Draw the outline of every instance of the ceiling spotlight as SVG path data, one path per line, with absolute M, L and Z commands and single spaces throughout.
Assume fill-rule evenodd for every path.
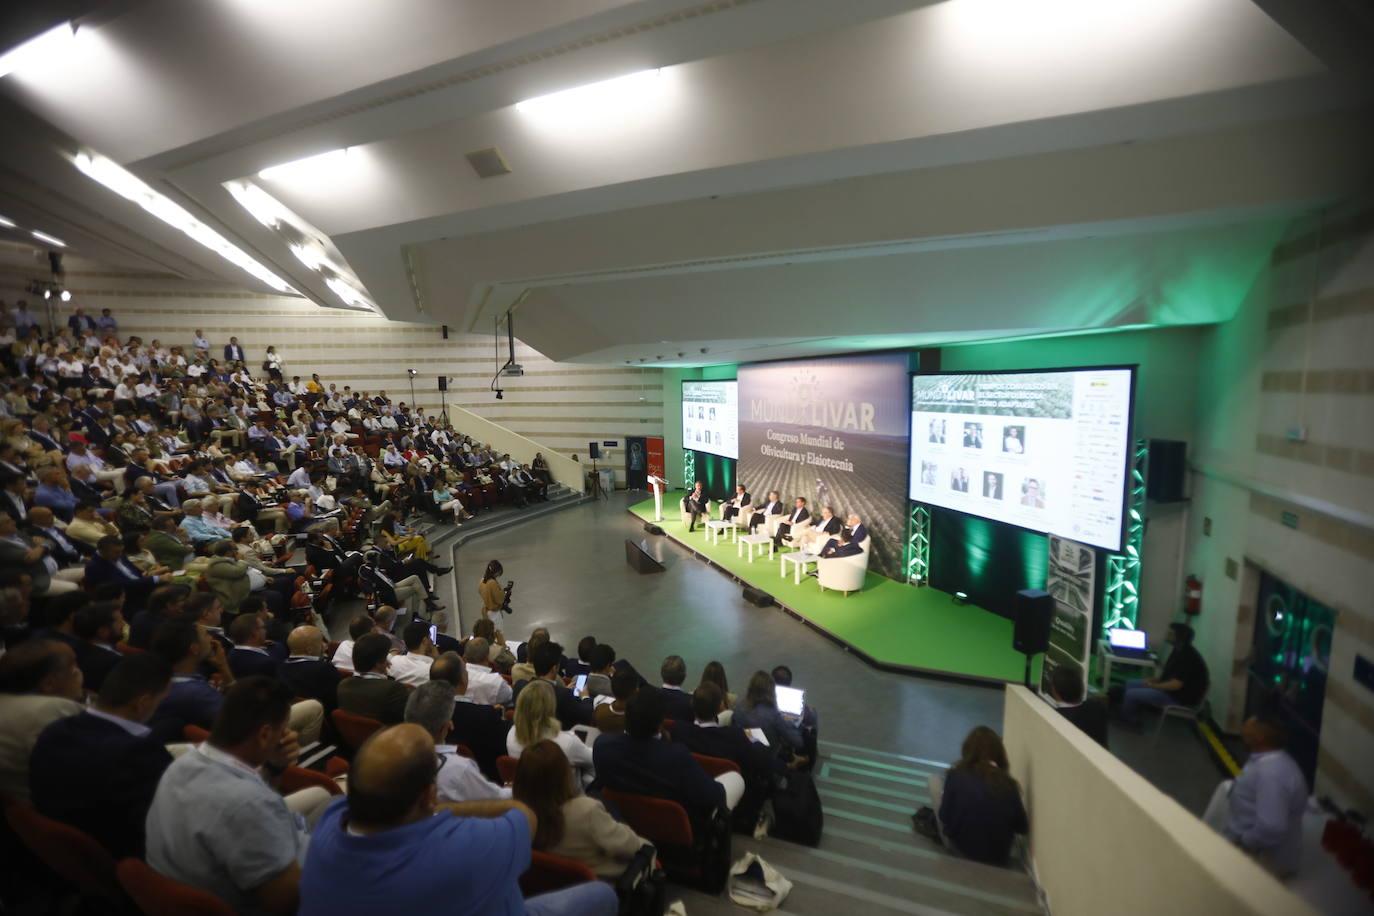
M 495 389 L 495 395 L 496 399 L 501 400 L 503 399 L 503 390 L 499 389 Z
M 417 370 L 413 368 L 408 368 L 407 372 L 410 377 L 413 377 L 417 375 Z
M 52 294 L 52 290 L 45 288 L 43 291 L 43 298 L 46 300 L 51 298 Z
M 65 289 L 60 292 L 59 298 L 64 302 L 70 301 L 71 297 L 70 291 Z

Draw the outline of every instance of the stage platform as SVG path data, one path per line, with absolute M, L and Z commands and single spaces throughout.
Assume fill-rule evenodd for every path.
M 757 556 L 752 564 L 737 554 L 737 544 L 722 537 L 718 546 L 705 539 L 701 527 L 689 535 L 677 512 L 680 494 L 667 493 L 664 499 L 665 520 L 659 524 L 671 539 L 704 558 L 734 578 L 772 594 L 784 610 L 879 668 L 913 674 L 926 674 L 987 683 L 1023 682 L 1024 657 L 1012 649 L 1012 621 L 973 605 L 956 605 L 948 593 L 901 584 L 869 571 L 863 592 L 846 595 L 828 590 L 822 593 L 816 579 L 804 576 L 800 585 L 794 584 L 790 568 L 786 578 L 779 577 L 780 560 Z M 645 521 L 653 521 L 653 499 L 631 506 L 629 512 Z M 1032 674 L 1038 681 L 1041 658 L 1035 657 Z

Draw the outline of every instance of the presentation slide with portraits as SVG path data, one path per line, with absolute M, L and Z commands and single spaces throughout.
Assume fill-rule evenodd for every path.
M 728 458 L 738 458 L 738 385 L 736 380 L 722 381 L 682 381 L 682 410 L 683 448 L 706 452 Z
M 910 499 L 1070 538 L 1108 550 L 1119 550 L 1127 473 L 1134 370 L 1128 367 L 1013 373 L 958 373 L 912 376 Z

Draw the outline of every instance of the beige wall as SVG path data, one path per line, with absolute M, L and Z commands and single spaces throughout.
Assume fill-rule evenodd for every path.
M 1200 356 L 1202 365 L 1188 564 L 1205 581 L 1203 612 L 1197 619 L 1200 646 L 1212 666 L 1214 716 L 1229 729 L 1237 728 L 1242 717 L 1259 569 L 1265 569 L 1337 611 L 1323 715 L 1316 790 L 1374 813 L 1374 694 L 1352 679 L 1356 653 L 1374 659 L 1374 403 L 1374 208 L 1347 208 L 1294 226 L 1236 319 L 1208 330 Z M 1290 441 L 1289 430 L 1305 429 L 1306 441 Z M 1281 524 L 1285 512 L 1296 516 L 1297 528 Z M 1202 533 L 1207 518 L 1212 520 L 1211 535 Z
M 1046 895 L 1050 912 L 1059 916 L 1110 913 L 1120 916 L 1170 914 L 1227 914 L 1231 916 L 1307 916 L 1315 912 L 1257 864 L 1063 718 L 1043 700 L 1021 686 L 1009 686 L 1005 694 L 1003 734 L 1013 775 L 1021 782 L 1029 816 L 1031 853 L 1038 880 Z
M 354 312 L 321 308 L 300 299 L 250 293 L 219 284 L 113 269 L 67 256 L 67 284 L 75 297 L 58 318 L 62 323 L 78 303 L 93 314 L 109 306 L 120 323 L 121 332 L 189 346 L 195 328 L 205 331 L 216 356 L 231 334 L 238 336 L 254 373 L 258 371 L 266 345 L 275 345 L 286 361 L 287 375 L 319 373 L 325 381 L 374 391 L 384 388 L 393 399 L 410 401 L 406 368 L 416 368 L 415 399 L 431 416 L 441 408 L 437 380 L 440 373 L 453 379 L 447 404 L 460 406 L 560 454 L 586 456 L 588 441 L 614 439 L 623 443 L 599 464 L 624 470 L 623 438 L 628 435 L 660 435 L 663 421 L 662 386 L 659 369 L 554 363 L 517 341 L 516 356 L 527 372 L 524 377 L 501 379 L 505 399 L 498 401 L 488 388 L 497 366 L 507 358 L 503 337 L 498 360 L 493 335 L 452 333 L 444 341 L 440 326 L 397 322 Z M 0 300 L 23 298 L 26 279 L 48 277 L 47 261 L 35 261 L 32 248 L 0 244 Z M 31 309 L 40 301 L 29 295 Z

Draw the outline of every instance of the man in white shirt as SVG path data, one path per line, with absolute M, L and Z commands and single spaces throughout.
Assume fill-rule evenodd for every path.
M 507 706 L 511 704 L 513 695 L 512 688 L 501 675 L 489 667 L 490 643 L 486 638 L 474 637 L 468 641 L 464 651 L 464 656 L 469 686 L 466 694 L 479 704 Z
M 438 654 L 429 636 L 429 623 L 413 619 L 404 629 L 402 635 L 405 646 L 405 652 L 391 656 L 388 666 L 388 675 L 404 684 L 417 687 L 429 681 L 430 667 Z
M 451 728 L 455 694 L 453 686 L 445 680 L 425 681 L 412 693 L 406 704 L 405 721 L 419 725 L 433 737 L 440 763 L 436 781 L 439 802 L 458 802 L 510 798 L 512 789 L 494 784 L 483 776 L 476 761 L 459 754 L 457 746 L 446 743 Z
M 335 667 L 344 671 L 353 671 L 353 649 L 355 642 L 363 636 L 376 631 L 375 621 L 367 615 L 359 615 L 351 620 L 349 626 L 349 639 L 340 642 L 331 660 Z

